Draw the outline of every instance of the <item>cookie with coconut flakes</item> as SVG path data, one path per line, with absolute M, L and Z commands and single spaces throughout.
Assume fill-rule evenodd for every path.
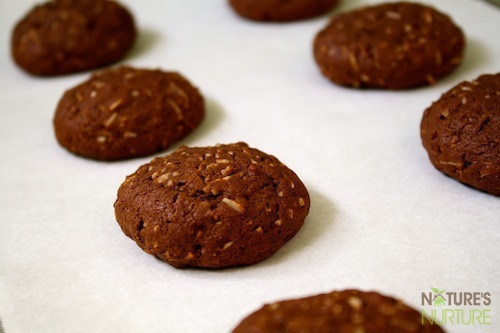
M 117 62 L 130 50 L 136 38 L 137 33 L 133 17 L 128 10 L 116 1 L 100 0 L 53 0 L 37 5 L 18 22 L 13 31 L 11 43 L 12 55 L 16 63 L 30 74 L 42 76 L 50 76 L 74 73 L 99 68 Z
M 265 21 L 284 22 L 301 20 L 325 14 L 335 6 L 340 0 L 289 0 L 285 1 L 281 0 L 229 0 L 229 4 L 237 14 L 244 18 L 256 21 Z
M 194 267 L 217 268 L 255 264 L 267 258 L 277 251 L 300 230 L 309 211 L 310 203 L 308 191 L 295 173 L 284 165 L 275 157 L 253 148 L 244 143 L 238 143 L 209 147 L 181 147 L 171 154 L 153 159 L 128 177 L 120 187 L 114 207 L 116 218 L 124 233 L 133 240 L 146 252 L 156 256 L 176 268 L 187 266 Z
M 422 316 L 419 312 L 400 301 L 376 292 L 367 292 L 355 290 L 343 290 L 304 298 L 281 301 L 265 305 L 244 319 L 232 332 L 237 333 L 250 333 L 254 332 L 267 333 L 294 333 L 305 332 L 312 333 L 335 332 L 358 333 L 378 333 L 382 332 L 401 333 L 444 333 L 443 329 L 436 324 L 428 322 L 422 323 Z
M 345 86 L 360 88 L 403 89 L 429 85 L 450 73 L 461 63 L 465 45 L 465 38 L 461 29 L 445 14 L 429 6 L 406 2 L 395 2 L 366 7 L 334 16 L 329 24 L 316 35 L 313 47 L 315 60 L 322 74 L 334 83 Z
M 434 167 L 440 171 L 458 181 L 494 195 L 500 196 L 500 73 L 483 75 L 475 80 L 462 82 L 445 93 L 424 112 L 421 123 L 421 134 L 422 142 Z
M 121 67 L 104 70 L 96 73 L 88 80 L 65 92 L 58 104 L 53 121 L 55 133 L 59 144 L 74 154 L 93 159 L 111 161 L 149 155 L 163 150 L 191 133 L 202 121 L 205 113 L 204 100 L 198 89 L 179 73 L 128 67 Z

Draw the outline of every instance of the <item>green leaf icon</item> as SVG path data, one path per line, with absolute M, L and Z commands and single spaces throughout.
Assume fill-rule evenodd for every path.
M 431 288 L 434 293 L 433 304 L 436 306 L 440 306 L 445 305 L 446 300 L 442 294 L 446 291 L 444 290 L 440 290 L 437 288 L 431 287 Z
M 445 300 L 441 297 L 437 298 L 434 301 L 434 305 L 437 306 L 441 306 L 445 304 Z

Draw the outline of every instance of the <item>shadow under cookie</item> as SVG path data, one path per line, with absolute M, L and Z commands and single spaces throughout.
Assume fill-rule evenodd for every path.
M 126 62 L 133 60 L 142 56 L 153 50 L 155 46 L 159 43 L 163 41 L 164 35 L 157 31 L 147 27 L 139 29 L 136 41 L 134 45 L 130 51 L 129 51 L 123 61 Z

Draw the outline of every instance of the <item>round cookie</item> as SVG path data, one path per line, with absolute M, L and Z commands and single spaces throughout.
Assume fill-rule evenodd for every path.
M 396 333 L 441 333 L 445 332 L 437 325 L 431 325 L 428 321 L 423 326 L 421 315 L 418 311 L 391 297 L 385 296 L 375 292 L 365 292 L 354 290 L 344 290 L 298 299 L 283 301 L 266 305 L 244 319 L 232 332 L 237 333 L 249 333 L 253 332 L 266 333 L 297 333 L 301 332 L 316 333 L 330 332 L 373 333 L 387 332 Z
M 12 35 L 11 44 L 12 55 L 16 63 L 30 74 L 42 76 L 50 76 L 68 74 L 93 69 L 114 63 L 121 59 L 132 46 L 136 36 L 136 30 L 133 18 L 128 10 L 115 1 L 99 0 L 53 0 L 35 6 L 15 27 Z
M 256 21 L 270 21 L 281 22 L 301 20 L 321 15 L 326 13 L 334 7 L 340 0 L 289 0 L 285 1 L 281 0 L 229 0 L 229 3 L 235 12 L 242 17 L 248 19 Z
M 333 18 L 327 26 L 317 34 L 313 46 L 315 60 L 323 75 L 335 83 L 340 85 L 359 88 L 404 89 L 433 84 L 437 80 L 453 71 L 462 61 L 465 44 L 465 39 L 461 29 L 455 25 L 448 16 L 430 7 L 416 3 L 396 2 L 367 7 L 341 14 Z
M 458 181 L 494 195 L 500 196 L 500 73 L 492 75 L 483 75 L 471 82 L 466 81 L 459 84 L 444 94 L 424 112 L 421 124 L 421 136 L 423 145 L 427 151 L 431 162 L 435 168 Z
M 271 256 L 299 231 L 309 210 L 310 202 L 307 190 L 296 174 L 277 159 L 243 143 L 191 148 L 183 146 L 171 154 L 157 158 L 142 166 L 125 180 L 119 189 L 117 199 L 114 206 L 116 218 L 124 233 L 133 240 L 146 252 L 154 255 L 177 268 L 185 266 L 215 268 L 254 264 Z
M 164 149 L 188 135 L 200 124 L 204 116 L 204 101 L 198 90 L 180 74 L 156 70 L 136 69 L 129 67 L 120 67 L 113 69 L 107 69 L 93 74 L 89 80 L 65 92 L 57 107 L 53 121 L 56 137 L 60 145 L 77 155 L 98 160 L 117 160 L 149 155 Z

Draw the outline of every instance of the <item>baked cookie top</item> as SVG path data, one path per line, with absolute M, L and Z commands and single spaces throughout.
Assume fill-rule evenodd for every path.
M 488 75 L 483 75 L 475 80 L 462 82 L 445 93 L 424 112 L 421 124 L 421 135 L 422 141 L 432 163 L 436 168 L 454 179 L 483 191 L 500 196 L 500 73 Z
M 334 7 L 340 0 L 289 0 L 285 1 L 281 0 L 229 0 L 229 4 L 237 14 L 244 18 L 256 21 L 266 21 L 283 22 L 301 20 L 321 15 L 326 13 Z
M 394 333 L 440 333 L 445 332 L 437 325 L 432 325 L 427 321 L 423 326 L 421 315 L 418 311 L 391 297 L 385 296 L 375 292 L 366 292 L 355 290 L 343 290 L 299 299 L 289 300 L 268 304 L 248 316 L 234 329 L 232 333 L 249 333 L 253 332 L 268 333 L 297 333 L 301 332 L 316 333 L 330 332 L 371 333 L 389 332 Z
M 47 76 L 67 74 L 93 69 L 114 63 L 121 59 L 132 46 L 136 36 L 136 30 L 133 18 L 129 11 L 122 6 L 118 2 L 105 0 L 53 0 L 35 6 L 29 13 L 18 22 L 13 31 L 11 43 L 12 54 L 15 61 L 21 68 L 34 75 Z
M 353 87 L 393 89 L 404 89 L 433 84 L 436 80 L 448 74 L 461 63 L 465 45 L 465 39 L 461 29 L 446 15 L 431 7 L 415 3 L 403 2 L 396 2 L 361 8 L 335 16 L 325 28 L 317 34 L 313 46 L 315 59 L 322 73 L 333 82 L 342 85 Z
M 117 160 L 153 154 L 164 149 L 183 138 L 197 128 L 203 119 L 205 110 L 203 97 L 195 87 L 179 73 L 128 67 L 120 67 L 104 70 L 93 74 L 90 79 L 65 92 L 58 104 L 54 118 L 54 128 L 58 142 L 72 153 L 97 160 Z
M 154 159 L 126 178 L 119 189 L 115 207 L 116 218 L 124 233 L 135 241 L 143 250 L 160 258 L 172 266 L 179 268 L 184 266 L 217 268 L 258 263 L 272 255 L 299 231 L 309 210 L 310 202 L 307 190 L 295 173 L 280 162 L 276 157 L 266 154 L 243 143 L 191 148 L 183 146 L 171 154 Z

